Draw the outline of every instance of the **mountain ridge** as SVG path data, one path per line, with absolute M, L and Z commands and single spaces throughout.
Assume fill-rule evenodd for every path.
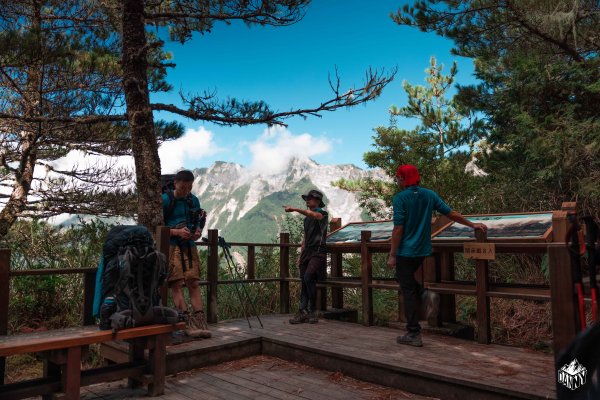
M 382 170 L 364 170 L 352 164 L 319 164 L 308 158 L 292 158 L 283 171 L 275 171 L 271 173 L 257 173 L 237 163 L 220 161 L 214 162 L 210 167 L 198 168 L 192 171 L 195 177 L 192 192 L 199 197 L 202 207 L 208 211 L 207 225 L 208 229 L 218 229 L 228 240 L 239 241 L 269 242 L 277 237 L 284 219 L 283 205 L 292 205 L 300 208 L 305 206 L 300 196 L 315 188 L 324 193 L 324 199 L 331 218 L 336 217 L 342 218 L 343 223 L 365 220 L 366 216 L 360 208 L 355 194 L 333 186 L 332 182 L 341 179 L 360 179 L 365 178 L 388 179 Z

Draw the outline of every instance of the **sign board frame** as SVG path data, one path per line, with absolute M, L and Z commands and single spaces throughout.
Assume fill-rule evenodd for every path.
M 476 215 L 465 215 L 465 218 L 469 219 L 471 218 L 477 220 L 475 221 L 485 223 L 486 218 L 498 220 L 498 217 L 504 217 L 508 220 L 512 217 L 518 217 L 523 216 L 524 218 L 528 216 L 534 217 L 537 216 L 548 216 L 548 226 L 542 234 L 538 236 L 516 236 L 490 237 L 488 232 L 487 240 L 490 242 L 510 242 L 533 243 L 546 243 L 552 240 L 552 212 L 525 212 L 521 213 L 482 214 Z M 433 243 L 445 243 L 468 242 L 476 241 L 474 237 L 439 237 L 440 234 L 455 223 L 454 221 L 450 221 L 431 234 Z
M 393 220 L 389 219 L 384 220 L 374 221 L 369 221 L 351 222 L 331 232 L 327 236 L 327 246 L 351 245 L 360 243 L 360 231 L 358 231 L 357 240 L 347 241 L 341 241 L 329 242 L 330 238 L 334 237 L 335 239 L 336 234 L 339 235 L 339 232 L 345 229 L 352 228 L 355 226 L 370 224 L 368 225 L 386 225 L 391 224 L 393 230 Z M 391 229 L 389 235 L 386 235 L 386 238 L 378 237 L 377 230 L 370 230 L 372 234 L 370 241 L 375 242 L 389 242 L 391 238 Z

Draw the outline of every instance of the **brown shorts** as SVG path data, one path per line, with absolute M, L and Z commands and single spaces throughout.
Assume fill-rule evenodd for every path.
M 182 264 L 181 250 L 179 246 L 175 245 L 170 245 L 169 260 L 168 283 L 170 284 L 182 280 L 200 280 L 200 260 L 199 260 L 197 248 L 194 246 L 190 248 L 183 247 L 183 257 L 184 267 Z M 191 252 L 191 267 L 189 256 Z

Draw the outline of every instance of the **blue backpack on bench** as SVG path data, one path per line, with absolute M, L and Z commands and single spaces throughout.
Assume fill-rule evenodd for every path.
M 157 323 L 175 323 L 181 320 L 178 311 L 172 308 L 161 306 L 159 289 L 166 279 L 166 259 L 165 255 L 157 251 L 151 233 L 143 226 L 118 226 L 110 229 L 103 247 L 103 254 L 101 258 L 96 278 L 96 288 L 94 302 L 94 315 L 100 318 L 100 329 L 111 329 L 116 330 Z

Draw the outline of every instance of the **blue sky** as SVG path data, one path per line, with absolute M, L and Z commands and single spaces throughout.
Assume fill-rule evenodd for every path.
M 422 33 L 416 29 L 398 26 L 388 16 L 406 2 L 385 0 L 314 0 L 302 21 L 289 27 L 248 27 L 240 23 L 216 25 L 211 33 L 195 36 L 186 44 L 167 42 L 166 49 L 171 52 L 177 66 L 168 72 L 168 81 L 175 87 L 172 92 L 153 96 L 152 101 L 179 104 L 179 91 L 189 94 L 201 93 L 205 90 L 216 90 L 219 97 L 233 97 L 250 100 L 264 100 L 275 110 L 314 106 L 333 96 L 327 80 L 337 66 L 343 88 L 359 87 L 368 68 L 398 68 L 396 78 L 376 101 L 348 109 L 323 114 L 322 118 L 312 117 L 305 120 L 299 117 L 287 119 L 288 128 L 265 132 L 265 125 L 242 127 L 222 127 L 209 123 L 197 122 L 160 112 L 156 117 L 181 121 L 188 129 L 187 137 L 162 151 L 163 173 L 176 167 L 176 163 L 164 160 L 167 152 L 187 168 L 208 166 L 217 160 L 232 161 L 248 166 L 258 166 L 273 157 L 309 156 L 320 163 L 329 164 L 351 163 L 366 168 L 361 155 L 371 147 L 373 130 L 376 126 L 387 125 L 389 118 L 388 110 L 391 105 L 403 106 L 407 100 L 401 85 L 405 79 L 413 84 L 423 84 L 430 56 L 434 56 L 448 68 L 455 59 L 459 68 L 457 82 L 463 84 L 474 82 L 472 61 L 450 55 L 451 42 L 435 35 Z M 399 121 L 404 127 L 411 127 L 415 122 Z

